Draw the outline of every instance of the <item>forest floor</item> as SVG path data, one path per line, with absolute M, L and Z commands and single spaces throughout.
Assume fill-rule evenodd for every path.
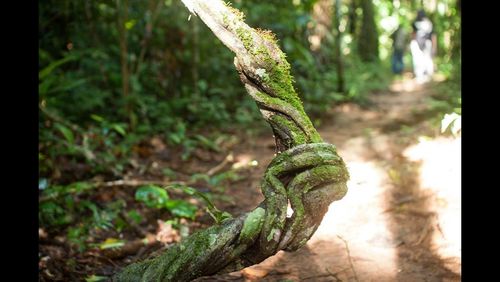
M 325 141 L 336 145 L 350 172 L 349 191 L 342 200 L 332 203 L 318 230 L 304 247 L 293 253 L 281 252 L 259 264 L 234 273 L 199 278 L 195 281 L 461 281 L 461 138 L 440 134 L 439 127 L 430 119 L 428 98 L 434 95 L 434 82 L 424 85 L 415 85 L 409 73 L 391 85 L 389 90 L 371 94 L 369 106 L 361 107 L 354 104 L 346 104 L 334 108 L 323 118 L 318 130 Z M 83 254 L 77 254 L 66 246 L 63 238 L 52 235 L 40 235 L 41 268 L 42 280 L 72 280 L 93 275 L 108 276 L 124 265 L 166 248 L 169 243 L 178 241 L 179 235 L 158 220 L 163 214 L 151 213 L 148 222 L 136 228 L 135 232 L 119 235 L 130 242 L 130 251 L 101 252 L 97 250 L 90 250 Z M 215 167 L 218 171 L 239 166 L 240 179 L 232 181 L 222 194 L 231 196 L 216 201 L 219 207 L 236 215 L 249 211 L 263 200 L 259 185 L 266 166 L 274 156 L 274 141 L 270 133 L 254 138 L 242 139 L 225 148 L 226 153 L 197 152 L 195 160 L 183 163 L 175 161 L 177 171 L 201 172 Z M 158 149 L 147 157 L 153 167 L 172 166 L 174 160 L 160 157 L 167 149 L 156 141 L 152 145 Z M 95 201 L 105 201 L 115 197 L 133 197 L 133 192 L 122 187 L 111 187 Z M 203 215 L 187 225 L 193 231 L 211 224 L 210 217 Z M 156 243 L 145 248 L 140 240 L 145 237 Z M 71 265 L 61 266 L 72 255 L 76 261 Z M 230 152 L 233 158 L 223 161 Z M 253 166 L 245 166 L 253 162 Z M 148 179 L 156 179 L 150 175 Z
M 350 172 L 349 191 L 342 200 L 332 203 L 319 228 L 304 248 L 292 253 L 281 252 L 259 264 L 231 274 L 199 279 L 199 281 L 302 281 L 461 281 L 461 137 L 440 137 L 439 130 L 429 119 L 429 104 L 427 99 L 433 94 L 433 87 L 437 82 L 421 85 L 414 84 L 410 74 L 406 74 L 403 78 L 394 82 L 389 91 L 377 93 L 371 96 L 370 106 L 364 109 L 352 104 L 347 104 L 333 110 L 318 129 L 324 140 L 337 146 L 339 154 L 344 158 Z M 272 156 L 273 141 L 270 137 L 256 141 L 256 147 L 245 152 L 261 162 L 268 163 Z M 241 199 L 252 202 L 252 207 L 260 201 L 257 182 L 251 186 L 256 192 L 241 188 Z

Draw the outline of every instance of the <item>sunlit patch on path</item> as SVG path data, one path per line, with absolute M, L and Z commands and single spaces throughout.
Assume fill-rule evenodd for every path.
M 447 262 L 451 262 L 450 267 L 460 273 L 460 269 L 456 263 L 460 262 L 461 252 L 461 137 L 457 138 L 439 138 L 432 140 L 421 139 L 419 143 L 407 148 L 404 153 L 410 160 L 414 161 L 421 162 L 420 177 L 421 189 L 430 191 L 433 196 L 433 208 L 437 215 L 437 232 L 434 232 L 432 238 L 432 247 L 436 249 L 437 253 Z

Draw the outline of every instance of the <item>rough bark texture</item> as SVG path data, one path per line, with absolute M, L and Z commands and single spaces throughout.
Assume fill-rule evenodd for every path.
M 280 250 L 294 251 L 303 246 L 314 233 L 331 203 L 342 198 L 347 191 L 348 172 L 343 161 L 332 144 L 324 143 L 306 114 L 299 98 L 293 87 L 290 67 L 271 32 L 253 29 L 244 23 L 244 17 L 242 13 L 219 0 L 182 0 L 191 12 L 199 17 L 227 47 L 235 53 L 235 66 L 249 94 L 256 102 L 263 116 L 271 126 L 275 134 L 277 155 L 269 165 L 263 178 L 261 188 L 266 199 L 254 210 L 237 218 L 228 219 L 219 224 L 194 234 L 169 249 L 158 257 L 131 265 L 113 277 L 113 281 L 188 281 L 198 277 L 218 273 L 235 271 L 262 261 Z M 294 214 L 288 218 L 286 212 L 289 201 Z

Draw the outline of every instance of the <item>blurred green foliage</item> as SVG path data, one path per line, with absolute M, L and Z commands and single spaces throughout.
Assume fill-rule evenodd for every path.
M 189 159 L 197 147 L 219 153 L 221 141 L 234 130 L 266 128 L 255 103 L 246 93 L 233 66 L 233 55 L 196 16 L 189 17 L 187 10 L 179 0 L 111 0 L 88 1 L 48 0 L 39 2 L 39 153 L 41 196 L 50 200 L 40 202 L 39 223 L 48 228 L 61 228 L 69 226 L 66 230 L 69 240 L 83 250 L 88 233 L 95 229 L 110 229 L 121 230 L 128 227 L 127 221 L 120 212 L 127 205 L 123 200 L 102 204 L 75 197 L 94 187 L 83 181 L 98 176 L 108 179 L 120 178 L 132 166 L 132 148 L 151 136 L 160 136 L 168 146 L 180 148 L 183 161 Z M 291 65 L 296 87 L 308 114 L 315 120 L 333 106 L 345 102 L 365 103 L 369 94 L 386 88 L 393 77 L 390 71 L 391 35 L 399 22 L 409 29 L 421 1 L 403 1 L 373 0 L 374 29 L 378 34 L 378 60 L 368 63 L 361 60 L 358 50 L 362 27 L 363 9 L 358 0 L 341 0 L 339 29 L 343 34 L 341 43 L 344 66 L 345 93 L 337 92 L 339 81 L 331 15 L 327 13 L 326 33 L 317 49 L 313 48 L 312 40 L 320 21 L 313 8 L 320 0 L 236 0 L 231 4 L 246 14 L 246 22 L 253 27 L 273 30 Z M 456 0 L 423 1 L 435 26 L 439 46 L 436 60 L 439 71 L 449 78 L 441 96 L 435 98 L 434 104 L 440 111 L 460 113 L 460 12 L 456 6 Z M 183 200 L 171 199 L 163 188 L 148 186 L 135 191 L 136 200 L 148 206 L 169 211 L 175 217 L 193 218 L 198 207 Z M 207 184 L 223 190 L 227 181 L 238 180 L 238 175 L 230 171 L 213 176 L 194 174 L 192 180 L 202 180 Z M 230 215 L 216 209 L 205 194 L 208 211 L 218 223 Z M 138 223 L 142 221 L 142 215 L 133 209 L 124 213 L 128 219 Z M 170 179 L 176 179 L 176 171 L 164 167 L 163 174 Z M 201 132 L 213 132 L 217 138 L 210 138 Z M 200 195 L 186 188 L 184 192 Z
M 42 176 L 55 178 L 64 171 L 59 165 L 61 157 L 71 164 L 88 164 L 79 177 L 90 177 L 98 173 L 120 175 L 127 165 L 126 159 L 132 146 L 147 136 L 161 134 L 168 144 L 182 146 L 184 151 L 183 159 L 188 159 L 195 147 L 206 144 L 205 140 L 193 137 L 200 128 L 236 129 L 244 126 L 263 127 L 255 103 L 246 95 L 232 64 L 233 54 L 221 44 L 197 17 L 190 17 L 180 1 L 167 0 L 75 1 L 63 1 L 47 0 L 39 3 L 39 24 L 40 172 Z M 375 0 L 373 15 L 378 26 L 381 62 L 363 63 L 358 56 L 357 48 L 362 25 L 363 6 L 355 0 L 342 0 L 339 20 L 344 36 L 343 48 L 346 88 L 345 94 L 336 92 L 338 79 L 334 50 L 334 37 L 327 34 L 318 50 L 312 50 L 310 39 L 318 22 L 313 13 L 313 7 L 318 0 L 296 1 L 281 0 L 277 1 L 252 0 L 248 1 L 235 1 L 231 4 L 245 13 L 247 23 L 252 26 L 272 30 L 276 35 L 291 64 L 298 91 L 309 114 L 314 116 L 323 113 L 333 104 L 351 101 L 362 103 L 371 91 L 384 88 L 391 79 L 388 63 L 391 47 L 389 36 L 399 21 L 409 28 L 419 2 Z M 454 0 L 426 4 L 432 10 L 429 14 L 434 21 L 444 65 L 452 65 L 452 50 L 459 42 L 460 19 Z M 123 85 L 125 66 L 128 86 L 126 91 Z M 125 61 L 119 60 L 124 53 Z M 334 30 L 330 23 L 327 28 Z

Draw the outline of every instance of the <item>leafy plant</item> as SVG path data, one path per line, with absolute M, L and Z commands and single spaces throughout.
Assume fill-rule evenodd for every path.
M 227 219 L 232 218 L 232 215 L 227 212 L 218 210 L 210 199 L 208 195 L 200 192 L 195 188 L 180 184 L 173 184 L 166 187 L 166 189 L 178 189 L 184 192 L 189 195 L 198 197 L 204 201 L 206 205 L 206 210 L 215 221 L 218 224 Z
M 67 231 L 67 237 L 70 243 L 75 244 L 80 252 L 84 251 L 87 247 L 86 242 L 86 240 L 88 236 L 88 229 L 84 224 L 80 224 L 82 225 L 69 227 Z
M 50 202 L 41 203 L 39 207 L 39 220 L 41 225 L 48 226 L 53 226 L 64 225 L 72 222 L 73 218 L 70 214 L 65 211 L 61 206 L 56 203 L 49 201 Z
M 168 210 L 175 216 L 188 218 L 193 220 L 195 218 L 196 212 L 199 209 L 194 205 L 181 199 L 170 199 L 170 198 L 166 190 L 154 185 L 150 185 L 146 186 L 143 186 L 138 189 L 135 194 L 135 200 L 145 203 L 147 207 L 153 208 L 160 209 L 164 208 Z
M 127 212 L 127 216 L 130 218 L 137 224 L 141 223 L 143 221 L 143 217 L 135 210 L 131 210 Z
M 169 198 L 167 191 L 159 187 L 151 185 L 141 187 L 136 191 L 135 196 L 135 200 L 145 203 L 147 207 L 154 208 L 164 208 Z
M 443 133 L 449 130 L 453 135 L 453 136 L 457 136 L 458 134 L 461 130 L 461 115 L 460 115 L 456 113 L 453 113 L 449 114 L 445 114 L 441 122 L 441 133 Z
M 168 200 L 165 205 L 166 208 L 175 216 L 189 218 L 193 220 L 194 220 L 198 207 L 184 200 L 176 199 L 178 200 Z

